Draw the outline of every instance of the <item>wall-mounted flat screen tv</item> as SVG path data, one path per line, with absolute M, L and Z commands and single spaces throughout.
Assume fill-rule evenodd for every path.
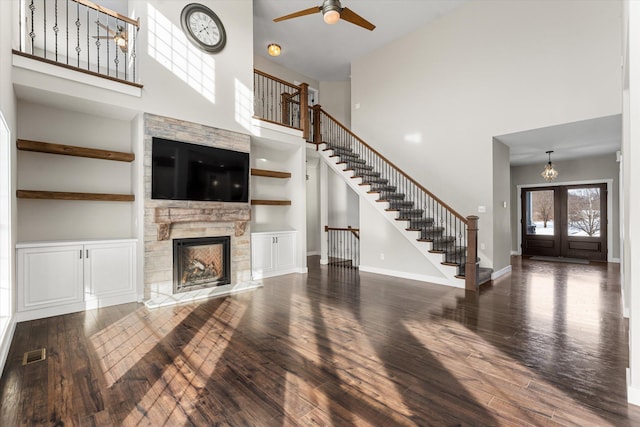
M 181 142 L 154 137 L 152 141 L 152 199 L 203 201 L 248 202 L 249 186 L 249 153 L 235 151 Z

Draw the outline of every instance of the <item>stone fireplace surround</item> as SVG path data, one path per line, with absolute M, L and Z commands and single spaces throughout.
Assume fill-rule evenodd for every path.
M 147 307 L 154 307 L 192 301 L 198 299 L 237 292 L 262 286 L 260 283 L 251 281 L 250 219 L 251 211 L 249 203 L 235 203 L 159 200 L 151 200 L 151 162 L 152 138 L 156 137 L 245 152 L 250 152 L 250 137 L 244 134 L 218 129 L 186 121 L 149 114 L 144 114 L 144 297 Z M 177 294 L 173 294 L 173 249 L 172 238 L 231 236 L 231 284 Z

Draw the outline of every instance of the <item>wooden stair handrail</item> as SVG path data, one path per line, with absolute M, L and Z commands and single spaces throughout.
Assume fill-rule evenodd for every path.
M 428 194 L 433 199 L 459 219 L 466 225 L 468 225 L 468 220 L 464 216 L 460 214 L 411 177 L 380 153 L 365 142 L 332 116 L 320 107 L 320 111 L 331 120 L 332 120 L 340 127 L 350 135 L 378 156 L 384 161 L 396 170 L 408 180 L 421 190 Z
M 289 87 L 297 89 L 300 91 L 301 90 L 300 86 L 296 85 L 264 72 L 254 69 L 254 73 L 275 81 Z
M 139 18 L 135 20 L 119 13 L 97 4 L 92 2 L 88 0 L 71 0 L 88 7 L 106 14 L 115 18 L 129 23 L 135 26 L 139 29 L 140 25 Z
M 354 228 L 350 227 L 344 228 L 333 227 L 325 226 L 324 229 L 325 232 L 332 231 L 349 231 L 358 239 L 359 239 L 359 235 L 360 229 L 358 228 Z

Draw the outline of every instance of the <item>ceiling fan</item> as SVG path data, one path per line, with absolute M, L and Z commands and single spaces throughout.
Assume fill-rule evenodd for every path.
M 335 24 L 341 18 L 346 21 L 371 31 L 375 29 L 375 25 L 374 25 L 359 15 L 347 8 L 340 5 L 340 0 L 324 0 L 322 5 L 303 10 L 274 19 L 274 22 L 278 22 L 312 14 L 322 12 L 325 23 L 330 24 Z
M 128 40 L 127 33 L 123 25 L 116 25 L 117 32 L 107 26 L 99 22 L 96 22 L 99 26 L 107 31 L 109 35 L 91 36 L 95 39 L 113 39 L 113 40 L 123 53 L 127 53 Z

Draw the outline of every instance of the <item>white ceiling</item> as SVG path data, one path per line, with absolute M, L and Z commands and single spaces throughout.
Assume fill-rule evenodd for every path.
M 505 135 L 497 136 L 496 139 L 510 147 L 510 161 L 512 166 L 536 163 L 544 163 L 548 161 L 548 156 L 545 152 L 551 150 L 555 151 L 551 156 L 552 161 L 567 160 L 583 157 L 590 157 L 605 154 L 614 153 L 620 149 L 622 134 L 622 119 L 620 114 L 604 117 L 514 133 Z
M 322 0 L 253 0 L 254 12 L 254 53 L 266 57 L 282 66 L 321 81 L 344 81 L 349 79 L 350 64 L 353 60 L 421 27 L 470 0 L 342 0 L 342 6 L 350 9 L 376 25 L 376 30 L 370 31 L 340 20 L 336 25 L 325 25 L 319 13 L 277 23 L 272 20 L 277 17 L 322 4 Z M 520 165 L 547 162 L 546 150 L 554 150 L 551 159 L 555 161 L 613 153 L 621 148 L 621 115 L 606 117 L 524 131 L 495 137 L 510 148 L 511 165 Z M 101 5 L 126 14 L 129 0 L 100 0 Z M 282 55 L 277 58 L 267 57 L 266 46 L 273 42 L 282 45 Z M 28 93 L 21 93 L 24 98 L 29 98 Z
M 372 32 L 342 20 L 334 25 L 324 24 L 321 13 L 309 15 L 276 23 L 272 19 L 322 4 L 322 0 L 253 0 L 254 12 L 254 53 L 268 58 L 285 67 L 320 81 L 345 81 L 349 79 L 350 71 L 350 64 L 353 60 L 421 27 L 456 8 L 469 0 L 342 0 L 341 4 L 377 26 Z M 276 58 L 268 57 L 266 50 L 269 43 L 278 43 L 282 48 L 282 55 Z
M 350 64 L 353 60 L 421 27 L 462 5 L 469 0 L 342 0 L 342 6 L 349 8 L 374 24 L 376 29 L 369 31 L 344 21 L 331 26 L 323 22 L 321 13 L 314 14 L 277 23 L 272 22 L 274 18 L 322 4 L 322 0 L 254 0 L 254 53 L 265 57 L 287 68 L 320 81 L 343 81 L 349 79 Z M 547 162 L 546 151 L 553 149 L 552 160 L 563 160 L 614 153 L 621 148 L 621 115 L 607 117 L 525 131 L 499 136 L 498 140 L 510 147 L 510 160 L 512 165 L 520 165 Z M 266 52 L 268 43 L 279 43 L 282 48 L 282 56 L 275 58 L 269 57 Z

